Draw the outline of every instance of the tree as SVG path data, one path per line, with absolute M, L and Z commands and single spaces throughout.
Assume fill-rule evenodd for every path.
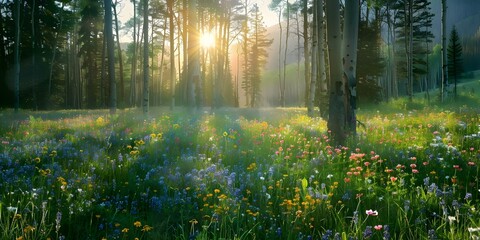
M 173 8 L 174 0 L 167 0 L 167 6 L 169 22 L 169 34 L 170 56 L 169 58 L 170 62 L 170 77 L 171 93 L 171 97 L 170 108 L 172 111 L 175 106 L 175 86 L 176 82 L 175 63 L 175 54 L 174 37 L 175 33 L 174 24 L 174 14 Z
M 118 54 L 117 52 L 119 64 L 119 89 L 120 87 L 119 94 L 119 101 L 122 105 L 123 106 L 125 100 L 124 79 L 124 75 L 122 51 L 120 42 L 119 27 L 118 20 L 118 16 L 116 8 L 118 4 L 118 0 L 115 0 L 115 3 L 113 7 L 115 20 L 115 24 L 117 48 Z
M 87 82 L 87 94 L 86 99 L 88 108 L 93 108 L 97 107 L 98 89 L 98 54 L 100 49 L 101 43 L 100 31 L 102 27 L 101 10 L 100 4 L 98 0 L 85 0 L 83 9 L 80 11 L 81 19 L 79 32 L 80 36 L 79 41 L 81 45 L 80 50 L 80 54 L 83 60 L 82 68 L 85 68 L 85 78 Z
M 108 77 L 110 89 L 110 99 L 109 104 L 110 110 L 110 114 L 115 114 L 116 110 L 116 90 L 115 67 L 115 60 L 114 55 L 115 46 L 114 48 L 113 29 L 112 4 L 112 0 L 104 0 L 105 12 L 105 22 L 104 29 L 107 45 L 108 67 Z
M 143 0 L 143 15 L 144 19 L 143 24 L 143 34 L 144 38 L 143 43 L 143 94 L 143 100 L 142 104 L 143 108 L 143 112 L 145 115 L 148 114 L 149 108 L 149 57 L 148 24 L 148 18 L 149 14 L 148 9 L 148 0 Z
M 20 52 L 19 54 L 20 48 L 20 14 L 21 4 L 22 0 L 16 0 L 15 3 L 15 39 L 14 60 L 14 67 L 15 65 L 14 74 L 14 106 L 15 112 L 19 112 L 20 100 Z
M 286 83 L 284 78 L 285 74 L 285 70 L 282 78 L 282 69 L 286 66 L 284 65 L 282 66 L 282 49 L 283 44 L 282 43 L 283 35 L 282 14 L 284 6 L 283 3 L 284 0 L 272 0 L 269 6 L 270 9 L 277 12 L 278 14 L 279 36 L 278 62 L 278 77 L 279 83 L 280 99 L 280 103 L 283 107 L 285 104 L 285 93 Z
M 200 107 L 202 104 L 201 74 L 200 69 L 200 48 L 198 24 L 197 13 L 198 15 L 198 0 L 190 0 L 188 3 L 189 8 L 188 21 L 188 66 L 187 99 L 187 105 L 190 107 Z
M 335 144 L 342 145 L 346 139 L 345 126 L 346 122 L 345 101 L 345 83 L 343 78 L 342 49 L 342 40 L 340 24 L 340 4 L 338 0 L 328 0 L 326 3 L 326 10 L 327 23 L 326 28 L 328 48 L 330 79 L 329 102 L 329 117 L 327 125 L 329 130 L 331 131 L 332 137 Z
M 429 4 L 431 3 L 427 0 L 398 0 L 393 6 L 396 11 L 396 39 L 399 46 L 397 54 L 399 56 L 404 56 L 403 59 L 398 56 L 399 75 L 405 77 L 406 83 L 407 94 L 410 100 L 412 100 L 416 82 L 415 81 L 426 74 L 427 65 L 425 59 L 429 52 L 427 46 L 433 37 L 433 35 L 429 29 L 432 23 L 432 19 L 433 15 L 430 11 Z
M 243 74 L 250 76 L 247 78 L 250 82 L 249 84 L 250 88 L 250 107 L 257 107 L 259 103 L 261 90 L 260 88 L 261 78 L 261 74 L 262 70 L 266 63 L 268 57 L 268 53 L 267 48 L 271 45 L 273 41 L 266 38 L 266 29 L 263 23 L 263 18 L 259 10 L 258 6 L 254 4 L 252 13 L 253 15 L 251 19 L 252 31 L 250 38 L 246 40 L 250 42 L 250 46 L 247 57 L 248 59 L 248 72 Z
M 359 0 L 346 1 L 345 6 L 343 37 L 343 63 L 346 88 L 346 97 L 347 101 L 346 112 L 346 124 L 348 132 L 356 135 L 356 123 L 357 95 L 357 80 L 356 76 L 357 54 L 359 15 Z
M 455 24 L 451 29 L 449 43 L 447 51 L 448 65 L 448 69 L 449 79 L 453 79 L 454 85 L 454 94 L 455 100 L 457 97 L 457 88 L 458 78 L 461 74 L 463 70 L 462 62 L 463 64 L 462 55 L 462 47 L 458 33 L 456 29 Z
M 448 78 L 447 57 L 447 42 L 446 21 L 447 7 L 446 0 L 442 0 L 442 12 L 441 16 L 442 22 L 442 34 L 441 32 L 442 38 L 442 77 L 441 90 L 440 94 L 441 102 L 443 102 L 445 98 L 446 87 L 448 86 Z

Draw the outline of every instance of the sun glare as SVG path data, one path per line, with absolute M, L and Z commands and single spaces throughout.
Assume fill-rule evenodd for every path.
M 201 35 L 200 39 L 200 43 L 203 48 L 210 48 L 214 46 L 215 44 L 215 39 L 214 35 L 210 32 L 203 32 Z

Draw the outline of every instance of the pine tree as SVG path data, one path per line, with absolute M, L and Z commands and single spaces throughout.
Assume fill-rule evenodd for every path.
M 419 76 L 425 75 L 427 66 L 425 59 L 429 52 L 427 48 L 428 43 L 433 39 L 433 35 L 430 30 L 432 23 L 432 19 L 434 15 L 429 7 L 431 3 L 427 0 L 399 0 L 393 5 L 393 9 L 397 10 L 396 19 L 396 37 L 398 46 L 398 56 L 404 56 L 404 58 L 398 57 L 399 61 L 398 64 L 399 76 L 406 77 L 407 94 L 411 100 L 412 99 L 414 90 L 415 80 L 419 78 Z
M 84 0 L 82 9 L 80 13 L 81 17 L 79 33 L 80 37 L 79 40 L 81 45 L 80 50 L 80 55 L 83 59 L 82 69 L 83 67 L 86 72 L 85 78 L 87 83 L 87 108 L 93 108 L 97 107 L 98 88 L 99 90 L 98 81 L 98 59 L 102 38 L 100 35 L 103 21 L 101 17 L 102 16 L 101 3 L 97 0 Z
M 462 49 L 462 45 L 461 45 L 459 36 L 455 26 L 453 26 L 450 35 L 448 47 L 447 51 L 448 67 L 448 74 L 450 79 L 453 79 L 454 85 L 454 94 L 455 100 L 457 97 L 457 86 L 458 78 L 461 74 L 463 70 Z
M 263 23 L 263 18 L 257 5 L 255 4 L 252 11 L 252 15 L 249 19 L 251 20 L 250 24 L 251 33 L 250 31 L 249 37 L 243 41 L 247 41 L 247 46 L 249 46 L 247 50 L 247 65 L 244 69 L 244 81 L 242 84 L 249 100 L 249 107 L 255 107 L 259 106 L 261 91 L 260 87 L 262 70 L 266 63 L 267 62 L 268 54 L 267 48 L 274 42 L 266 37 L 266 29 Z

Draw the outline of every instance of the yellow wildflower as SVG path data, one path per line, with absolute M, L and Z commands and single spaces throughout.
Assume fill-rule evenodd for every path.
M 144 225 L 141 231 L 143 232 L 147 232 L 153 229 L 154 228 L 148 225 Z
M 142 225 L 140 221 L 136 221 L 135 223 L 134 221 L 134 226 L 137 227 L 141 227 Z

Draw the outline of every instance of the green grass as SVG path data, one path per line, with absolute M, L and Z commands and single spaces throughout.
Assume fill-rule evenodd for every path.
M 332 146 L 324 119 L 307 117 L 304 108 L 236 109 L 221 109 L 214 113 L 178 109 L 172 112 L 164 108 L 154 108 L 146 119 L 139 109 L 118 110 L 118 114 L 110 116 L 107 110 L 40 112 L 21 111 L 18 115 L 6 110 L 1 112 L 0 139 L 0 239 L 7 239 L 88 239 L 365 239 L 467 239 L 478 235 L 480 228 L 479 176 L 480 152 L 480 123 L 475 96 L 461 95 L 462 103 L 429 104 L 416 97 L 414 104 L 404 100 L 360 108 L 358 118 L 362 123 L 355 138 L 350 138 L 346 146 Z M 469 87 L 479 87 L 473 81 Z

